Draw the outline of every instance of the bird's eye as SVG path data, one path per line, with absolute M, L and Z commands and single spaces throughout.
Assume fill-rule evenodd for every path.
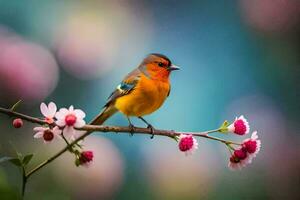
M 161 62 L 160 62 L 157 64 L 161 67 L 163 67 L 163 63 Z

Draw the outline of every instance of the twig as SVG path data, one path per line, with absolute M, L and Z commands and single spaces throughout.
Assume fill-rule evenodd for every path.
M 47 124 L 47 122 L 41 119 L 33 117 L 23 114 L 13 111 L 12 110 L 0 107 L 0 113 L 3 113 L 9 116 L 13 117 L 17 117 L 33 123 L 36 123 L 42 125 Z

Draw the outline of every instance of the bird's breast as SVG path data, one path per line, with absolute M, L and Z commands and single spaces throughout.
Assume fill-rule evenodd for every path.
M 149 78 L 143 75 L 135 87 L 132 92 L 117 99 L 115 104 L 116 108 L 124 114 L 128 116 L 143 116 L 151 113 L 157 110 L 163 103 L 167 97 L 170 89 L 169 81 L 154 80 Z

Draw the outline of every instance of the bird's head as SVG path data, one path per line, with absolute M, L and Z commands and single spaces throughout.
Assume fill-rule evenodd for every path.
M 171 72 L 175 70 L 179 70 L 179 67 L 176 66 L 171 63 L 170 59 L 163 55 L 162 54 L 152 53 L 153 54 L 149 54 L 143 61 L 139 67 L 143 72 L 151 78 L 153 79 L 168 80 L 168 78 Z

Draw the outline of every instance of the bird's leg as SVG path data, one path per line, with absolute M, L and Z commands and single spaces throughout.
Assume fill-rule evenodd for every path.
M 154 127 L 143 118 L 141 117 L 137 117 L 140 119 L 146 124 L 147 124 L 147 128 L 151 129 L 151 137 L 149 138 L 153 139 L 154 137 Z
M 128 116 L 127 119 L 129 123 L 129 128 L 131 129 L 130 134 L 132 137 L 135 131 L 135 127 L 131 122 L 130 118 Z

